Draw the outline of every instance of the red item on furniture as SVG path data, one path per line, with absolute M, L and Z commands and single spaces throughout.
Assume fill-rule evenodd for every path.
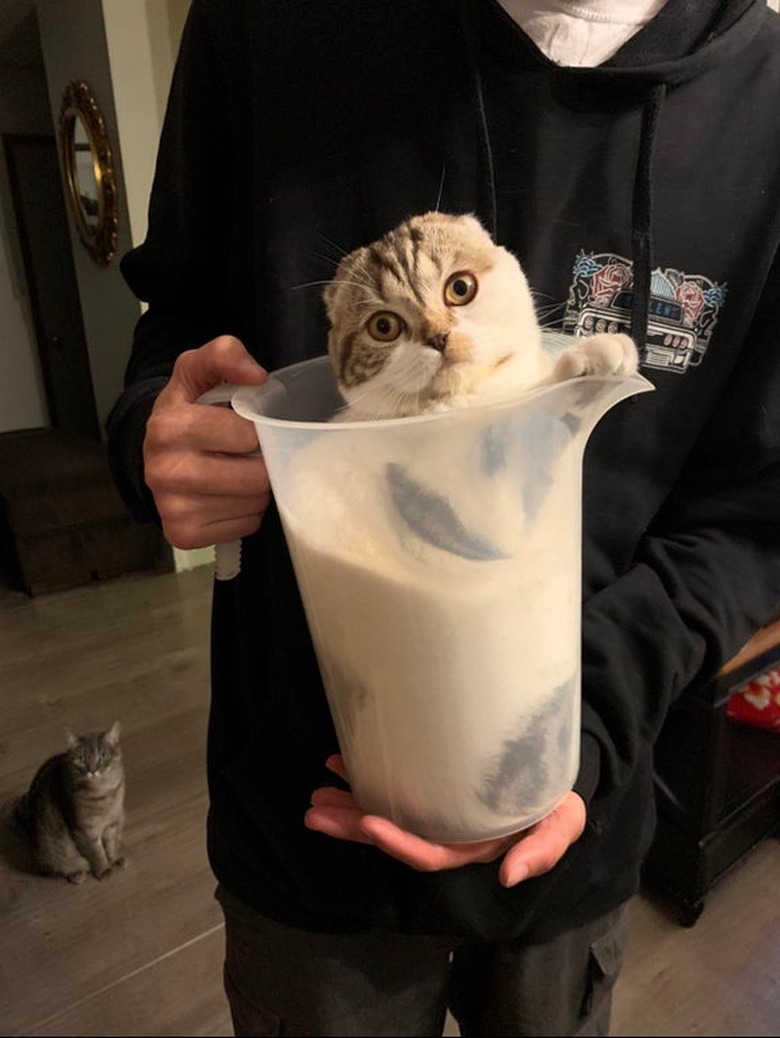
M 740 687 L 733 692 L 727 704 L 727 716 L 739 722 L 780 732 L 780 666 L 765 671 Z

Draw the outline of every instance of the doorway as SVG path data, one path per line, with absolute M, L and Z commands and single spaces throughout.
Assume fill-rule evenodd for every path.
M 3 143 L 42 375 L 52 428 L 99 443 L 100 429 L 94 395 L 74 262 L 63 195 L 56 139 L 51 135 L 4 134 Z

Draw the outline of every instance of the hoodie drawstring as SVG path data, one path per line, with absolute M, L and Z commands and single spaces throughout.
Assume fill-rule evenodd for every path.
M 632 253 L 634 286 L 631 321 L 631 335 L 640 351 L 645 347 L 648 325 L 651 281 L 653 265 L 652 230 L 652 164 L 655 138 L 658 119 L 666 94 L 666 84 L 660 83 L 652 86 L 647 96 L 642 114 L 639 148 L 636 162 L 632 206 Z
M 495 173 L 479 57 L 478 48 L 468 10 L 468 0 L 461 0 L 459 13 L 468 53 L 477 104 L 479 120 L 478 129 L 481 149 L 485 157 L 489 196 L 487 200 L 487 206 L 489 210 L 489 228 L 494 241 L 498 242 L 498 208 Z

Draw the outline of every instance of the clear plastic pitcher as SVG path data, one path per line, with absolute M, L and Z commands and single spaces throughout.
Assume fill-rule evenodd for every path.
M 428 839 L 449 843 L 498 837 L 530 826 L 551 811 L 575 780 L 579 763 L 582 455 L 588 435 L 599 418 L 618 401 L 653 387 L 643 377 L 588 377 L 533 391 L 521 400 L 411 418 L 363 422 L 328 422 L 342 404 L 327 357 L 280 369 L 260 388 L 241 388 L 230 398 L 235 411 L 255 424 L 292 557 L 337 734 L 355 796 L 365 812 L 379 814 Z

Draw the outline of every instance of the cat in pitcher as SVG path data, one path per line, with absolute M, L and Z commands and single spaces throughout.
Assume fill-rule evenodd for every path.
M 124 815 L 125 776 L 119 739 L 121 725 L 116 721 L 107 731 L 78 735 L 66 731 L 67 749 L 45 761 L 37 771 L 27 793 L 20 798 L 16 806 L 16 819 L 26 833 L 34 869 L 42 874 L 61 876 L 73 883 L 82 883 L 89 874 L 101 880 L 126 863 L 120 852 Z
M 630 375 L 638 369 L 637 349 L 628 335 L 606 333 L 577 339 L 554 360 L 543 348 L 541 330 L 528 282 L 515 256 L 494 242 L 475 216 L 432 212 L 408 219 L 376 242 L 352 251 L 342 261 L 323 295 L 329 323 L 328 349 L 345 406 L 334 420 L 367 420 L 407 416 L 517 398 L 525 390 L 585 375 Z

